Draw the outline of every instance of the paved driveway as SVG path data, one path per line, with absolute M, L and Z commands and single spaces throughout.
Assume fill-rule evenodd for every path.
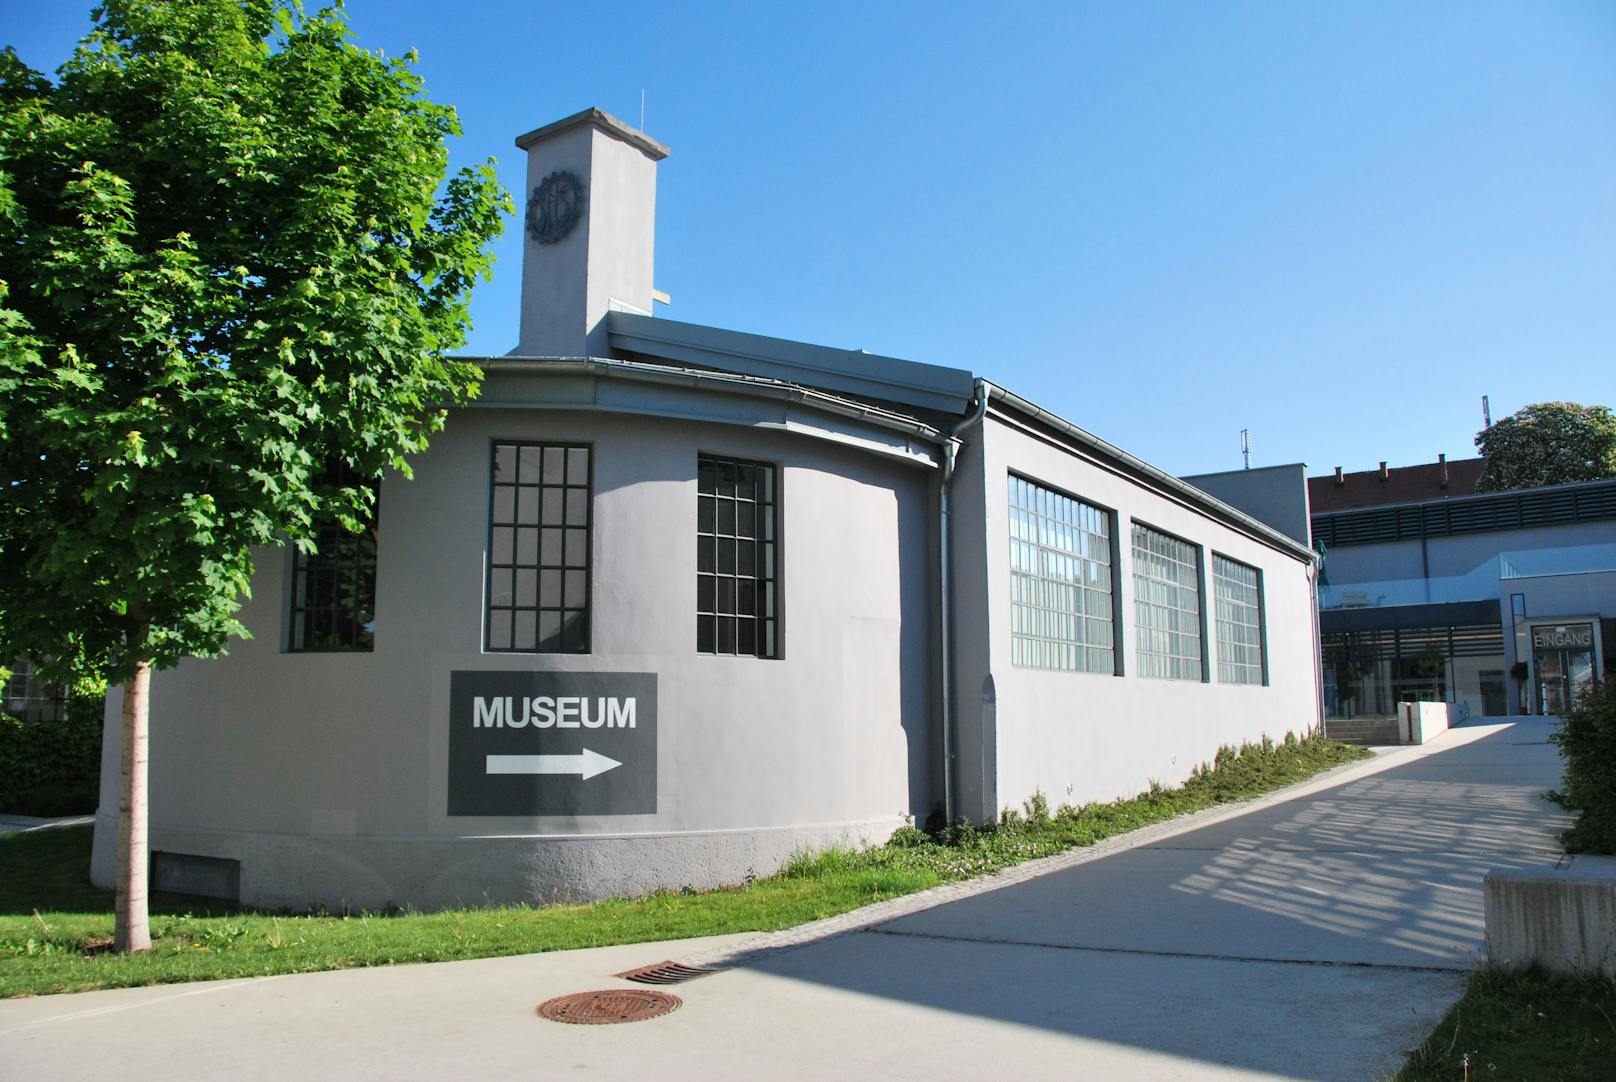
M 609 974 L 639 964 L 756 946 L 746 937 L 200 985 L 106 992 L 0 1003 L 0 1077 L 102 1079 L 114 1063 L 122 1077 L 215 1078 L 756 1078 L 1367 1079 L 1386 1075 L 1453 1001 L 1483 947 L 1480 877 L 1489 869 L 1553 864 L 1563 821 L 1537 794 L 1559 783 L 1559 762 L 1539 720 L 1515 723 L 1473 723 L 1422 749 L 1402 749 L 1238 813 L 1219 811 L 1048 873 L 785 951 L 751 952 L 744 966 L 678 986 L 685 1007 L 662 1019 L 626 1026 L 564 1026 L 535 1019 L 532 1006 L 553 994 L 619 985 Z

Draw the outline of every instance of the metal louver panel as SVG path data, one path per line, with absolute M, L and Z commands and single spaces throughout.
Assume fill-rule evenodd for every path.
M 1312 516 L 1313 537 L 1329 547 L 1361 545 L 1424 537 L 1519 529 L 1616 518 L 1616 480 L 1439 500 L 1388 507 L 1372 507 Z

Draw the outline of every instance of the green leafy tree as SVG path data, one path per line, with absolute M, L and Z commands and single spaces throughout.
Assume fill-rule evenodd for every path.
M 373 479 L 423 449 L 449 406 L 476 394 L 478 370 L 445 354 L 463 345 L 471 286 L 491 270 L 487 246 L 511 208 L 489 162 L 447 178 L 446 138 L 460 131 L 452 109 L 425 100 L 413 53 L 395 60 L 356 47 L 340 8 L 307 15 L 294 0 L 108 0 L 94 11 L 92 30 L 52 81 L 27 68 L 9 48 L 0 54 L 0 490 L 0 655 L 42 659 L 48 678 L 103 677 L 124 686 L 116 946 L 130 951 L 149 947 L 145 894 L 147 709 L 150 674 L 189 656 L 215 656 L 245 630 L 235 617 L 253 572 L 253 547 L 289 539 L 307 548 L 323 518 L 359 530 L 370 512 Z M 339 464 L 356 483 L 329 484 Z
M 1555 401 L 1529 405 L 1478 433 L 1474 441 L 1486 461 L 1477 491 L 1496 491 L 1616 477 L 1616 415 L 1607 407 Z

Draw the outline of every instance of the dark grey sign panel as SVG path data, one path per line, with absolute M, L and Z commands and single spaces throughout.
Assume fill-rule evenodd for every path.
M 1587 623 L 1555 626 L 1538 626 L 1533 629 L 1534 646 L 1541 648 L 1576 648 L 1591 649 L 1593 645 L 1593 632 L 1592 625 Z
M 645 673 L 492 671 L 451 672 L 448 812 L 450 816 L 610 815 L 655 813 L 657 804 L 656 675 Z

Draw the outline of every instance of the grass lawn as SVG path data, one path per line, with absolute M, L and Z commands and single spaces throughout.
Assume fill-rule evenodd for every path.
M 506 906 L 396 915 L 288 915 L 246 910 L 210 909 L 192 899 L 155 896 L 151 903 L 154 949 L 142 955 L 118 955 L 105 949 L 113 929 L 112 896 L 88 884 L 90 828 L 50 830 L 0 837 L 0 997 L 413 962 L 464 959 L 785 928 L 950 881 L 971 878 L 1211 806 L 1251 798 L 1371 754 L 1362 749 L 1311 738 L 1225 750 L 1177 789 L 1155 788 L 1129 800 L 1049 811 L 1040 797 L 989 829 L 957 828 L 935 837 L 904 827 L 884 846 L 862 851 L 836 850 L 800 857 L 776 875 L 724 890 L 673 892 L 580 905 Z
M 1408 1060 L 1395 1082 L 1515 1082 L 1604 1082 L 1616 1077 L 1616 979 L 1559 977 L 1539 971 L 1512 973 L 1482 968 L 1472 978 L 1463 997 Z

